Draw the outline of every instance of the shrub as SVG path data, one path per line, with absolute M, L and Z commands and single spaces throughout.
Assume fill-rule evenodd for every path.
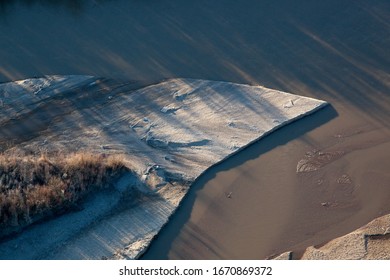
M 116 156 L 112 156 L 98 155 L 90 153 L 76 153 L 68 156 L 58 155 L 50 159 L 46 155 L 39 158 L 0 155 L 0 225 L 2 229 L 13 227 L 21 227 L 43 218 L 66 211 L 81 200 L 91 191 L 111 186 L 113 177 L 118 176 L 125 168 L 122 157 Z

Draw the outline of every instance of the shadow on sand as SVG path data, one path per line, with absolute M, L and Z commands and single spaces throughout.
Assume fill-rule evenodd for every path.
M 192 208 L 193 208 L 198 192 L 203 189 L 206 183 L 213 179 L 218 173 L 235 168 L 248 161 L 257 158 L 271 150 L 303 135 L 315 128 L 321 126 L 339 115 L 332 106 L 328 105 L 312 115 L 303 118 L 286 126 L 280 128 L 236 154 L 209 169 L 195 181 L 176 212 L 170 217 L 170 222 L 166 224 L 157 237 L 152 242 L 150 247 L 140 259 L 168 259 L 168 253 L 171 248 L 174 241 L 179 235 L 185 224 L 189 223 Z M 193 235 L 194 238 L 201 238 L 201 236 Z

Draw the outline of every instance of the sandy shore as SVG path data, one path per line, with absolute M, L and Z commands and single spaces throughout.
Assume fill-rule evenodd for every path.
M 332 104 L 333 109 L 307 119 L 302 124 L 284 128 L 206 174 L 198 180 L 183 207 L 184 211 L 176 216 L 150 250 L 146 258 L 262 258 L 289 250 L 300 250 L 314 244 L 319 244 L 352 231 L 377 217 L 390 212 L 388 167 L 390 130 L 389 74 L 390 70 L 389 2 L 384 0 L 364 1 L 335 0 L 320 2 L 278 0 L 271 3 L 264 1 L 229 1 L 223 3 L 206 1 L 171 1 L 167 3 L 129 3 L 125 1 L 107 2 L 92 8 L 82 9 L 75 13 L 65 11 L 55 14 L 53 8 L 39 5 L 19 7 L 18 13 L 11 9 L 2 11 L 0 26 L 0 81 L 7 81 L 48 74 L 82 74 L 154 81 L 169 77 L 189 77 L 257 84 L 324 100 Z M 323 152 L 343 151 L 343 155 L 314 173 L 296 174 L 297 163 L 307 156 L 318 151 Z M 227 192 L 233 192 L 233 197 L 226 206 L 223 196 Z M 333 207 L 324 207 L 320 203 L 328 203 Z M 311 122 L 321 125 L 317 129 Z M 48 20 L 54 23 L 47 27 Z
M 323 101 L 259 87 L 223 82 L 188 79 L 173 79 L 157 84 L 135 89 L 133 84 L 85 76 L 49 76 L 0 84 L 0 95 L 3 105 L 0 115 L 0 149 L 5 156 L 28 155 L 38 157 L 43 151 L 47 156 L 66 155 L 82 151 L 97 156 L 120 155 L 120 164 L 128 168 L 128 172 L 103 193 L 99 193 L 77 206 L 77 210 L 26 228 L 18 234 L 10 234 L 4 241 L 0 235 L 0 259 L 134 259 L 144 252 L 151 240 L 169 220 L 193 182 L 210 167 L 239 152 L 252 143 L 281 127 L 304 117 L 328 105 Z M 10 198 L 14 186 L 2 183 L 2 189 Z M 8 204 L 2 201 L 1 209 L 9 210 Z M 20 226 L 17 219 L 10 227 Z M 24 188 L 41 188 L 29 185 Z M 83 175 L 72 175 L 83 179 Z

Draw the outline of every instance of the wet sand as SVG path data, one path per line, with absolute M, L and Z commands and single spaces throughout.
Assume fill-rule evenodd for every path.
M 198 179 L 177 213 L 154 242 L 143 258 L 200 259 L 236 259 L 263 258 L 289 250 L 299 251 L 309 245 L 320 244 L 352 231 L 376 217 L 390 212 L 390 131 L 389 127 L 390 119 L 390 3 L 384 0 L 364 1 L 328 1 L 321 3 L 310 1 L 228 1 L 197 1 L 142 2 L 116 1 L 88 1 L 81 7 L 54 6 L 38 4 L 29 5 L 9 4 L 0 9 L 0 82 L 48 74 L 82 74 L 138 80 L 155 81 L 171 77 L 187 77 L 257 84 L 328 101 L 332 106 L 279 130 L 223 163 L 211 169 Z M 296 173 L 297 164 L 301 160 L 320 153 L 340 153 L 313 172 Z
M 300 174 L 295 173 L 297 163 L 305 153 L 321 147 L 321 142 L 316 139 L 322 128 L 330 123 L 306 133 L 315 123 L 321 125 L 321 118 L 331 115 L 330 108 L 316 114 L 282 129 L 265 138 L 235 157 L 213 168 L 204 176 L 198 180 L 183 204 L 183 211 L 178 211 L 166 228 L 161 233 L 144 258 L 203 259 L 235 258 L 240 259 L 249 259 L 264 258 L 289 250 L 300 251 L 308 246 L 325 243 L 331 239 L 347 233 L 368 222 L 373 218 L 389 212 L 388 202 L 390 198 L 388 166 L 390 162 L 386 153 L 390 147 L 389 142 L 373 147 L 363 140 L 351 143 L 331 139 L 327 142 L 337 142 L 324 150 L 341 150 L 348 147 L 348 152 L 341 158 L 325 166 L 316 172 Z M 368 145 L 363 148 L 350 149 L 354 145 Z M 232 192 L 230 200 L 225 194 Z

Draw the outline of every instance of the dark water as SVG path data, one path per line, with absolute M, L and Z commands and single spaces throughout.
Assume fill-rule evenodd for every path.
M 256 84 L 329 101 L 332 106 L 288 127 L 283 128 L 208 172 L 197 181 L 182 207 L 152 245 L 145 258 L 207 259 L 212 258 L 262 258 L 287 250 L 300 250 L 308 245 L 319 244 L 346 233 L 381 215 L 390 212 L 390 128 L 390 2 L 386 0 L 362 1 L 339 0 L 319 1 L 260 0 L 180 1 L 123 1 L 45 1 L 0 1 L 0 82 L 48 74 L 82 74 L 150 82 L 172 77 L 198 78 Z M 317 151 L 330 153 L 342 151 L 343 156 L 334 160 L 315 172 L 302 174 L 295 173 L 298 161 Z M 233 192 L 232 199 L 226 199 L 225 192 Z M 321 206 L 326 202 L 330 207 Z

